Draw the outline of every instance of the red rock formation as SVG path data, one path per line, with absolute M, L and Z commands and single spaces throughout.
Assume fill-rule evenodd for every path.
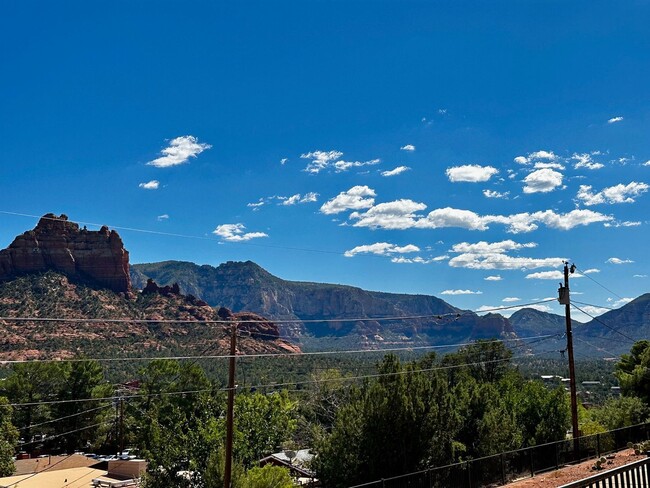
M 129 269 L 129 254 L 124 248 L 122 240 L 118 234 L 104 226 L 98 231 L 88 231 L 85 227 L 81 230 L 78 224 L 69 221 L 66 215 L 57 216 L 53 214 L 47 214 L 40 219 L 35 229 L 18 236 L 7 249 L 0 251 L 0 280 L 9 278 L 22 274 L 54 270 L 62 272 L 69 276 L 90 279 L 102 286 L 117 292 L 129 293 L 131 289 Z

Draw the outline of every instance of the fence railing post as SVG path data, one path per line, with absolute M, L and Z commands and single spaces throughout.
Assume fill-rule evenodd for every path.
M 600 434 L 598 433 L 596 434 L 597 446 L 597 457 L 600 457 L 601 455 L 601 449 L 600 438 Z
M 467 461 L 467 476 L 468 488 L 472 488 L 471 468 L 471 461 Z
M 531 475 L 532 478 L 534 475 L 534 469 L 533 462 L 532 449 L 529 448 L 528 450 L 529 458 L 529 463 Z
M 506 483 L 506 473 L 505 464 L 504 455 L 505 454 L 501 453 L 500 458 L 501 466 L 502 484 L 505 485 Z

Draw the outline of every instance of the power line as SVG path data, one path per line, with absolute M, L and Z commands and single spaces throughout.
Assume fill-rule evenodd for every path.
M 452 348 L 473 345 L 476 341 L 469 342 L 434 345 L 411 346 L 391 348 L 317 351 L 294 353 L 274 353 L 240 354 L 233 356 L 238 359 L 280 357 L 301 357 L 327 355 L 364 354 L 424 350 L 429 349 Z M 202 354 L 189 356 L 137 357 L 95 358 L 34 359 L 10 360 L 0 360 L 0 364 L 48 363 L 53 362 L 59 363 L 92 361 L 103 362 L 136 361 L 171 360 L 216 359 L 230 359 L 232 355 L 213 355 Z M 509 339 L 495 339 L 483 341 L 485 343 L 500 343 L 542 339 L 558 336 L 560 334 L 547 334 L 538 336 L 520 337 Z M 209 346 L 206 351 L 220 344 L 216 343 Z
M 610 310 L 617 310 L 614 308 L 610 307 L 601 305 L 597 305 L 583 302 L 576 300 L 572 300 L 573 302 L 578 303 L 582 305 L 605 309 Z
M 49 441 L 51 439 L 58 438 L 64 436 L 93 428 L 99 427 L 104 425 L 111 424 L 115 421 L 112 420 L 110 421 L 106 421 L 73 430 L 59 434 L 52 435 L 45 438 L 45 441 Z M 19 442 L 18 447 L 23 447 L 21 446 L 45 442 L 42 440 L 37 441 L 32 441 L 20 443 Z
M 556 351 L 552 350 L 538 353 L 533 353 L 501 359 L 442 366 L 418 370 L 410 370 L 405 372 L 387 373 L 382 373 L 349 377 L 344 377 L 333 379 L 307 380 L 282 383 L 276 383 L 257 385 L 251 387 L 258 388 L 279 387 L 289 385 L 294 385 L 309 384 L 317 382 L 372 378 L 384 376 L 391 376 L 397 374 L 424 372 L 452 369 L 501 362 L 510 361 L 514 359 L 526 359 L 531 357 Z M 4 406 L 16 407 L 23 407 L 41 405 L 48 405 L 66 403 L 76 403 L 96 401 L 113 401 L 121 399 L 156 397 L 203 393 L 212 391 L 217 392 L 221 392 L 228 391 L 228 388 L 207 388 L 203 389 L 172 392 L 146 393 L 96 398 L 73 399 L 4 404 Z
M 87 410 L 73 414 L 55 419 L 50 420 L 35 424 L 30 425 L 28 426 L 22 427 L 18 430 L 26 430 L 30 429 L 44 425 L 57 422 L 74 417 L 95 411 L 107 408 L 112 405 L 105 405 Z
M 618 298 L 622 300 L 625 299 L 610 289 L 593 278 L 592 277 L 576 267 L 581 274 L 581 275 L 585 276 L 598 285 L 607 291 L 618 297 Z
M 317 323 L 330 323 L 372 321 L 390 321 L 424 319 L 448 316 L 460 316 L 479 313 L 485 313 L 516 308 L 523 308 L 529 306 L 556 301 L 555 297 L 543 300 L 522 304 L 498 307 L 488 309 L 459 311 L 440 314 L 370 317 L 331 319 L 307 319 L 251 320 L 234 320 L 241 324 L 253 324 L 263 322 L 270 322 L 276 324 Z M 14 317 L 0 316 L 0 320 L 5 321 L 24 322 L 103 323 L 150 323 L 154 324 L 167 323 L 185 324 L 190 323 L 213 324 L 232 324 L 233 320 L 192 320 L 170 319 L 139 319 L 135 318 L 115 319 L 85 318 L 28 317 Z
M 624 333 L 617 329 L 607 324 L 601 320 L 597 317 L 594 316 L 583 310 L 579 307 L 577 305 L 571 304 L 574 307 L 586 315 L 590 317 L 594 320 L 598 322 L 602 325 L 624 337 L 629 340 L 633 342 L 637 341 L 633 338 Z

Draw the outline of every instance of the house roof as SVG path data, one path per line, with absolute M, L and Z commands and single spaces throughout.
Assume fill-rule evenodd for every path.
M 88 467 L 78 467 L 66 469 L 39 472 L 35 474 L 29 474 L 0 478 L 0 487 L 10 487 L 14 484 L 20 482 L 19 488 L 64 488 L 89 488 L 94 478 L 103 477 L 107 476 L 107 471 Z

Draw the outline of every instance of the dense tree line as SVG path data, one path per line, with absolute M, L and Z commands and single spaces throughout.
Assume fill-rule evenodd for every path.
M 500 343 L 485 341 L 442 356 L 430 354 L 417 357 L 388 355 L 374 364 L 329 359 L 295 364 L 276 376 L 260 363 L 240 364 L 239 379 L 250 378 L 239 386 L 235 405 L 234 482 L 237 487 L 263 487 L 272 481 L 278 486 L 291 486 L 290 476 L 283 468 L 257 467 L 257 460 L 278 450 L 311 447 L 317 454 L 312 468 L 327 487 L 340 487 L 562 439 L 570 423 L 567 395 L 562 387 L 553 388 L 531 379 L 512 363 L 512 353 Z M 150 462 L 145 487 L 214 487 L 223 485 L 226 395 L 221 381 L 210 380 L 210 370 L 191 362 L 153 360 L 142 366 L 128 385 L 110 383 L 100 364 L 87 359 L 73 362 L 16 364 L 0 386 L 0 475 L 11 474 L 14 451 L 68 453 L 78 450 L 115 454 L 122 445 L 135 448 Z M 619 399 L 608 398 L 600 407 L 581 411 L 581 430 L 588 434 L 646 421 L 650 415 L 647 372 L 650 359 L 649 341 L 640 341 L 617 363 L 616 374 L 626 395 Z M 251 388 L 251 377 L 267 379 L 263 384 L 292 382 L 289 378 L 310 378 L 308 382 L 286 390 Z M 7 403 L 27 404 L 12 409 Z M 83 403 L 66 400 L 86 399 Z

